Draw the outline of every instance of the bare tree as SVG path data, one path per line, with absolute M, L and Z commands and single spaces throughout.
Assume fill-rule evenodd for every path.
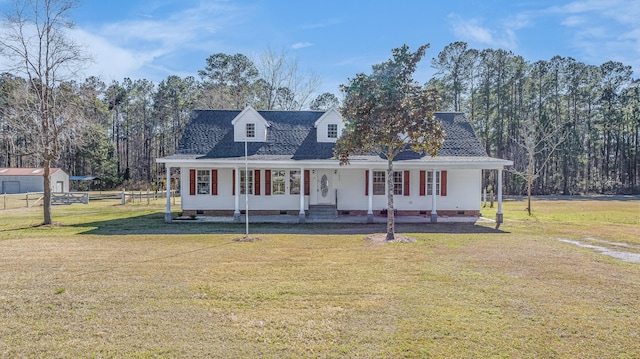
M 0 36 L 0 55 L 4 56 L 12 66 L 9 71 L 24 76 L 26 80 L 26 88 L 15 96 L 12 105 L 17 108 L 17 122 L 29 129 L 29 141 L 33 151 L 39 158 L 44 168 L 44 225 L 52 225 L 51 206 L 51 184 L 50 171 L 51 163 L 59 154 L 60 145 L 66 136 L 72 135 L 81 123 L 81 111 L 76 111 L 76 101 L 70 99 L 63 85 L 71 76 L 76 74 L 88 60 L 81 46 L 70 39 L 64 31 L 74 26 L 68 17 L 69 12 L 80 3 L 75 0 L 15 0 L 13 9 L 6 14 L 2 22 L 2 36 Z
M 276 51 L 271 49 L 267 49 L 260 58 L 258 68 L 261 80 L 259 83 L 261 87 L 262 107 L 267 110 L 279 109 L 282 110 L 299 110 L 307 107 L 312 95 L 319 87 L 321 83 L 320 77 L 312 72 L 304 72 L 299 69 L 297 60 L 289 56 L 288 52 L 284 50 Z
M 525 113 L 521 122 L 520 135 L 520 139 L 514 139 L 521 150 L 520 163 L 517 167 L 512 169 L 511 172 L 520 177 L 526 182 L 527 192 L 527 210 L 529 215 L 531 215 L 531 191 L 533 182 L 538 178 L 547 164 L 553 157 L 556 151 L 564 141 L 566 137 L 562 127 L 549 124 L 545 126 L 538 123 L 530 116 Z

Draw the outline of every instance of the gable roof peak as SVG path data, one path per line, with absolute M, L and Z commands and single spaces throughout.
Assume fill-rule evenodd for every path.
M 235 125 L 240 119 L 249 114 L 256 117 L 262 121 L 266 127 L 270 127 L 271 126 L 269 122 L 256 110 L 250 105 L 249 105 L 244 109 L 232 120 L 231 125 Z
M 332 107 L 325 111 L 323 115 L 315 121 L 314 126 L 316 129 L 318 125 L 319 124 L 327 118 L 332 113 L 338 114 L 339 118 L 343 118 L 342 117 L 340 113 L 337 109 L 336 107 Z

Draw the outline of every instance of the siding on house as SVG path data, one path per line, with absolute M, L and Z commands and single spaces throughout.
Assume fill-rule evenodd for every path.
M 199 110 L 194 112 L 181 140 L 177 154 L 156 160 L 168 166 L 180 168 L 182 210 L 203 213 L 228 213 L 245 209 L 244 195 L 237 192 L 236 188 L 242 188 L 239 173 L 247 166 L 253 174 L 252 192 L 249 196 L 249 210 L 267 213 L 285 213 L 308 210 L 310 205 L 323 204 L 336 205 L 336 210 L 351 213 L 382 212 L 387 206 L 387 195 L 369 194 L 367 171 L 386 171 L 387 161 L 378 155 L 368 154 L 353 156 L 349 165 L 342 165 L 332 156 L 336 141 L 329 137 L 328 125 L 339 123 L 338 134 L 345 128 L 338 111 L 258 111 L 248 108 L 242 111 L 218 110 Z M 443 146 L 435 157 L 426 156 L 410 151 L 402 152 L 394 163 L 394 170 L 400 172 L 403 183 L 399 185 L 393 202 L 400 214 L 423 214 L 431 210 L 434 202 L 427 183 L 433 171 L 437 171 L 441 186 L 435 202 L 438 213 L 479 214 L 483 169 L 499 170 L 512 162 L 488 157 L 464 114 L 456 112 L 435 113 L 442 122 L 446 135 Z M 194 192 L 194 175 L 199 169 L 211 172 L 210 189 L 206 195 Z M 263 141 L 247 141 L 245 154 L 244 130 L 247 122 L 255 123 L 256 136 L 265 136 Z M 304 172 L 304 182 L 299 185 L 304 194 L 291 193 L 291 171 Z M 284 170 L 284 193 L 280 195 L 282 184 L 273 182 L 276 174 L 280 177 Z

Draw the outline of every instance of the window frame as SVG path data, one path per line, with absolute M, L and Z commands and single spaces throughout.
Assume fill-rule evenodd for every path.
M 211 171 L 207 169 L 196 169 L 196 195 L 207 195 L 211 194 L 211 176 L 210 178 Z
M 287 171 L 283 169 L 271 169 L 271 195 L 286 195 L 286 185 Z
M 245 126 L 245 137 L 248 138 L 255 138 L 256 136 L 256 124 L 254 123 L 246 123 Z
M 393 190 L 394 195 L 404 195 L 404 171 L 394 171 L 393 174 L 394 177 Z
M 327 127 L 327 137 L 333 139 L 337 139 L 338 137 L 338 124 L 328 124 Z
M 426 195 L 429 196 L 433 195 L 432 191 L 433 179 L 433 171 L 427 171 L 426 188 L 427 192 Z M 436 171 L 436 195 L 439 196 L 441 192 L 441 171 Z
M 301 174 L 299 170 L 290 170 L 289 173 L 289 194 L 292 195 L 299 195 L 300 193 L 301 188 L 301 184 L 300 177 L 301 179 Z
M 240 194 L 242 195 L 246 194 L 245 181 L 245 173 L 249 173 L 248 183 L 246 183 L 246 186 L 249 190 L 249 195 L 253 195 L 254 194 L 253 190 L 254 186 L 254 171 L 252 170 L 244 171 L 246 170 L 242 169 L 238 172 L 240 172 Z
M 386 193 L 386 171 L 373 171 L 372 177 L 373 176 L 372 182 L 373 180 L 373 195 L 385 195 Z

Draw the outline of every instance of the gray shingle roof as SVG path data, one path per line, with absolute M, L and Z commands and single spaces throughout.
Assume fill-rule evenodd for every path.
M 325 113 L 317 111 L 257 111 L 270 124 L 266 142 L 249 142 L 247 148 L 252 159 L 292 159 L 297 160 L 320 159 L 332 159 L 335 143 L 318 143 L 314 123 Z M 178 147 L 177 155 L 193 155 L 198 154 L 203 158 L 232 158 L 244 156 L 244 142 L 234 142 L 233 119 L 242 111 L 232 110 L 196 110 L 192 114 Z M 439 151 L 438 156 L 459 157 L 487 157 L 486 152 L 480 143 L 471 126 L 463 113 L 440 112 L 435 115 L 441 119 L 447 135 L 444 145 Z M 404 153 L 397 160 L 414 159 L 421 156 L 414 153 Z

